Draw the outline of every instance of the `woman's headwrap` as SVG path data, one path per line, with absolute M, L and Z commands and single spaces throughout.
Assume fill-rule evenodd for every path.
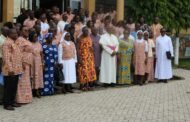
M 61 38 L 61 41 L 59 42 L 61 42 L 65 41 L 65 37 L 68 32 L 64 32 Z
M 148 31 L 144 31 L 143 36 L 146 32 L 148 35 L 149 37 L 149 32 Z
M 143 31 L 142 30 L 138 30 L 137 32 L 137 36 L 139 33 L 143 33 Z

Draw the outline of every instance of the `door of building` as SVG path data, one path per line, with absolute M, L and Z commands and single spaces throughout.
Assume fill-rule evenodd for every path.
M 40 0 L 40 8 L 46 9 L 50 9 L 54 6 L 60 7 L 59 8 L 61 12 L 63 9 L 63 1 L 65 0 Z

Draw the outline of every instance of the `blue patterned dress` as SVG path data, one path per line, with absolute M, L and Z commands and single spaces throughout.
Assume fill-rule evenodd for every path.
M 48 45 L 45 43 L 42 44 L 43 52 L 43 56 L 45 64 L 44 69 L 44 88 L 42 90 L 42 96 L 51 95 L 55 94 L 54 93 L 54 66 L 55 64 L 58 60 L 58 54 L 56 45 Z

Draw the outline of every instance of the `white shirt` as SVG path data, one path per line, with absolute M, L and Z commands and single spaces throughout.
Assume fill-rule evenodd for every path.
M 148 39 L 148 57 L 153 57 L 153 50 L 151 49 L 155 48 L 155 45 L 153 40 L 152 39 Z
M 49 30 L 49 24 L 45 22 L 43 22 L 45 23 L 41 22 L 41 31 L 45 31 Z
M 69 23 L 64 21 L 59 21 L 58 25 L 57 26 L 57 30 L 58 32 L 62 32 L 63 33 L 66 25 Z
M 6 37 L 5 36 L 1 34 L 0 37 L 0 58 L 2 58 L 2 47 L 6 39 Z

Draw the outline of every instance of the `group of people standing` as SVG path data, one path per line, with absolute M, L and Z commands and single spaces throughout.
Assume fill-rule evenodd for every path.
M 35 11 L 22 9 L 16 23 L 6 22 L 1 29 L 0 44 L 0 54 L 2 73 L 4 80 L 4 84 L 3 105 L 6 110 L 15 110 L 15 107 L 19 107 L 24 104 L 31 103 L 34 96 L 38 97 L 52 95 L 55 93 L 55 85 L 62 86 L 62 93 L 73 93 L 73 87 L 72 85 L 78 82 L 80 83 L 80 89 L 84 91 L 93 90 L 95 86 L 103 84 L 104 87 L 113 87 L 117 84 L 137 84 L 142 85 L 149 82 L 154 82 L 155 78 L 160 82 L 165 82 L 172 77 L 171 59 L 173 55 L 173 47 L 170 37 L 166 35 L 166 30 L 161 25 L 155 16 L 154 23 L 150 26 L 144 23 L 144 17 L 141 17 L 139 22 L 134 23 L 130 16 L 127 22 L 123 20 L 118 22 L 115 21 L 116 12 L 113 9 L 106 12 L 101 8 L 90 16 L 87 10 L 81 9 L 72 13 L 70 6 L 66 9 L 68 10 L 60 14 L 59 8 L 55 6 L 51 9 Z

